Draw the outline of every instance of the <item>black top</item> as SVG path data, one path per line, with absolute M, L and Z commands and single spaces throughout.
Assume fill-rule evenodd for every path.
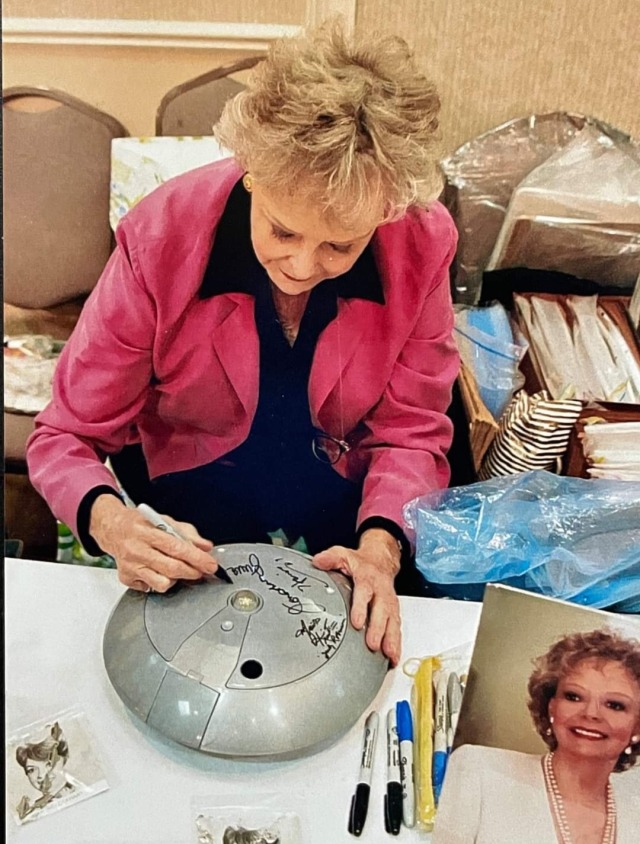
M 384 303 L 384 295 L 370 244 L 347 273 L 312 288 L 295 342 L 291 347 L 279 322 L 268 276 L 254 254 L 250 234 L 250 199 L 240 180 L 232 191 L 216 231 L 215 240 L 199 293 L 200 299 L 236 291 L 254 296 L 256 325 L 260 346 L 260 368 L 258 406 L 247 441 L 215 462 L 190 470 L 167 474 L 151 482 L 146 499 L 153 507 L 178 519 L 192 522 L 203 536 L 212 537 L 218 544 L 234 541 L 268 541 L 267 533 L 282 528 L 291 540 L 303 536 L 311 554 L 336 543 L 355 547 L 360 533 L 371 527 L 382 527 L 399 540 L 406 552 L 410 547 L 400 526 L 384 517 L 367 518 L 356 533 L 355 524 L 363 487 L 341 477 L 332 467 L 314 457 L 312 442 L 317 433 L 312 424 L 308 398 L 308 382 L 316 344 L 324 328 L 337 316 L 337 299 L 358 297 Z M 78 511 L 78 535 L 90 554 L 100 551 L 88 534 L 90 508 L 97 496 L 112 489 L 98 486 L 85 496 Z

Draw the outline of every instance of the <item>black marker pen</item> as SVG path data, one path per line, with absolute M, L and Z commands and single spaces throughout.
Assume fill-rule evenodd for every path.
M 369 800 L 375 745 L 378 728 L 379 718 L 377 712 L 372 711 L 366 720 L 365 725 L 362 754 L 359 778 L 355 793 L 352 798 L 348 827 L 348 831 L 355 836 L 360 836 L 363 830 L 367 815 Z
M 384 801 L 385 830 L 394 835 L 399 835 L 403 813 L 403 793 L 401 781 L 400 755 L 395 706 L 388 710 L 387 721 L 387 791 Z

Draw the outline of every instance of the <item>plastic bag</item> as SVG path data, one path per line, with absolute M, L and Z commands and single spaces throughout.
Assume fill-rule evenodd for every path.
M 413 678 L 412 703 L 416 749 L 414 760 L 416 796 L 416 819 L 420 829 L 431 830 L 434 821 L 441 788 L 444 781 L 448 757 L 454 745 L 454 739 L 464 690 L 470 665 L 473 643 L 469 642 L 436 655 L 408 659 L 403 666 L 404 673 Z
M 196 836 L 194 841 L 200 844 L 302 844 L 303 840 L 299 816 L 294 812 L 283 809 L 280 797 L 274 794 L 252 794 L 252 805 L 228 802 L 219 804 L 215 799 L 199 798 L 192 800 Z
M 524 178 L 513 192 L 502 227 L 486 269 L 491 270 L 507 267 L 523 267 L 557 271 L 597 282 L 601 286 L 632 287 L 640 269 L 640 151 L 630 139 L 618 134 L 609 135 L 592 125 L 587 125 L 572 140 Z
M 436 657 L 429 657 L 421 660 L 414 676 L 414 684 L 412 698 L 412 704 L 414 712 L 414 727 L 417 746 L 417 763 L 415 767 L 416 807 L 416 819 L 419 826 L 428 830 L 432 828 L 436 812 L 436 807 L 432 779 L 433 753 L 434 749 L 433 734 L 433 672 L 438 668 L 439 663 Z
M 44 409 L 51 399 L 53 375 L 64 343 L 46 335 L 21 335 L 4 338 L 4 375 L 5 381 L 4 406 L 7 410 L 28 414 L 35 414 Z
M 573 140 L 586 125 L 596 127 L 603 135 L 624 141 L 626 136 L 610 126 L 592 118 L 563 111 L 517 118 L 490 130 L 464 144 L 442 162 L 442 168 L 446 178 L 445 201 L 455 220 L 460 236 L 453 275 L 455 301 L 476 304 L 480 297 L 482 276 L 496 243 L 514 190 L 525 177 Z M 589 260 L 593 258 L 594 250 L 589 250 Z
M 62 711 L 51 717 L 19 728 L 10 735 L 6 744 L 6 795 L 10 812 L 18 825 L 22 825 L 69 807 L 105 791 L 109 786 L 89 722 L 84 712 L 73 708 Z
M 499 582 L 553 597 L 599 608 L 615 606 L 621 612 L 633 611 L 640 601 L 640 483 L 558 476 L 544 471 L 532 471 L 432 493 L 409 502 L 404 509 L 405 520 L 416 531 L 416 565 L 426 580 L 440 585 L 443 593 L 455 597 L 480 600 L 486 582 Z
M 498 302 L 487 307 L 475 308 L 456 306 L 455 327 L 455 338 L 462 360 L 474 376 L 482 400 L 494 419 L 498 420 L 510 402 L 514 393 L 524 385 L 524 378 L 518 367 L 528 345 L 522 336 L 515 338 L 505 307 Z

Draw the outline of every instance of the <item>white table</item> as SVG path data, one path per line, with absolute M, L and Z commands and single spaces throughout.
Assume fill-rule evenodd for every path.
M 412 681 L 399 669 L 389 673 L 375 701 L 354 727 L 331 747 L 308 757 L 288 762 L 250 763 L 218 759 L 169 743 L 131 717 L 110 685 L 102 660 L 102 635 L 111 610 L 124 590 L 113 571 L 77 566 L 21 560 L 5 560 L 6 649 L 6 732 L 76 706 L 87 714 L 111 785 L 109 791 L 18 828 L 7 812 L 7 840 L 21 844 L 183 844 L 196 841 L 192 801 L 196 798 L 228 798 L 228 804 L 252 805 L 252 794 L 275 793 L 281 796 L 282 808 L 300 814 L 305 844 L 353 844 L 355 840 L 347 831 L 348 808 L 357 777 L 364 719 L 372 707 L 383 715 L 396 700 L 409 697 Z M 402 598 L 403 632 L 403 659 L 436 653 L 474 639 L 481 605 L 447 600 Z M 360 842 L 393 841 L 384 831 L 382 810 L 385 785 L 385 738 L 382 730 L 377 745 L 368 819 Z M 429 835 L 402 827 L 398 841 L 428 841 Z

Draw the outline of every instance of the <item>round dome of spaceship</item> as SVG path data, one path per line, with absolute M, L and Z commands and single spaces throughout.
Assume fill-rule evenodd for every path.
M 214 555 L 230 576 L 232 584 L 213 578 L 200 583 L 178 585 L 165 594 L 126 592 L 113 611 L 105 631 L 103 650 L 106 671 L 119 697 L 136 716 L 168 738 L 202 752 L 225 757 L 270 758 L 299 756 L 326 745 L 346 731 L 370 704 L 382 684 L 388 665 L 386 658 L 367 649 L 363 631 L 356 631 L 349 622 L 351 584 L 342 574 L 314 569 L 306 554 L 270 545 L 237 544 L 215 547 Z

